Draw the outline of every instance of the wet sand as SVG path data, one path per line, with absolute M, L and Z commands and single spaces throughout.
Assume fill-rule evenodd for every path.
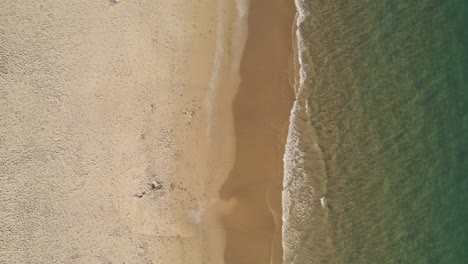
M 226 237 L 225 260 L 227 264 L 249 263 L 256 264 L 282 263 L 281 228 L 281 200 L 284 148 L 287 132 L 290 111 L 294 97 L 294 93 L 290 80 L 290 73 L 292 65 L 292 25 L 295 13 L 293 1 L 275 0 L 255 0 L 250 3 L 248 26 L 248 36 L 240 67 L 241 81 L 239 89 L 233 103 L 233 113 L 235 137 L 235 157 L 234 166 L 220 192 L 222 199 L 236 198 L 237 202 L 231 213 L 223 218 Z

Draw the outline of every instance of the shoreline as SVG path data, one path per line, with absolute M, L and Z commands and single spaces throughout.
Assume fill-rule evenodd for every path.
M 107 262 L 197 264 L 238 264 L 240 253 L 255 263 L 281 263 L 281 178 L 285 136 L 293 90 L 289 85 L 291 33 L 293 3 L 262 0 L 195 0 L 180 2 L 142 0 L 64 4 L 57 3 L 13 3 L 0 11 L 2 42 L 0 69 L 0 92 L 6 103 L 1 105 L 0 119 L 4 124 L 0 156 L 5 157 L 0 172 L 7 176 L 2 184 L 8 192 L 0 201 L 8 215 L 3 222 L 10 231 L 0 243 L 6 250 L 0 261 L 12 263 L 51 263 L 55 262 L 88 263 Z M 255 239 L 250 239 L 249 232 L 260 227 L 260 232 L 253 232 Z M 256 158 L 260 159 L 255 165 L 244 162 Z
M 283 237 L 284 263 L 320 261 L 322 263 L 334 263 L 339 262 L 337 258 L 335 242 L 332 235 L 333 231 L 329 221 L 329 206 L 327 202 L 330 197 L 327 188 L 327 170 L 323 142 L 320 142 L 319 132 L 311 121 L 311 117 L 320 115 L 318 103 L 311 100 L 314 85 L 317 81 L 312 76 L 321 76 L 322 72 L 317 73 L 319 66 L 314 64 L 326 65 L 326 60 L 319 62 L 311 60 L 308 48 L 311 43 L 307 39 L 312 19 L 307 8 L 307 2 L 301 1 L 296 1 L 297 14 L 294 22 L 295 54 L 295 67 L 297 72 L 294 85 L 296 94 L 290 117 L 290 122 L 284 158 L 284 177 L 282 198 L 283 202 Z M 324 130 L 322 123 L 320 129 Z

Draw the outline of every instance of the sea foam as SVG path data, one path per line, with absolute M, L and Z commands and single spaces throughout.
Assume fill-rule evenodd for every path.
M 283 211 L 283 223 L 282 227 L 283 239 L 283 263 L 334 263 L 335 248 L 331 240 L 332 234 L 331 227 L 328 221 L 328 210 L 325 204 L 326 191 L 325 187 L 326 175 L 325 162 L 317 133 L 311 122 L 310 95 L 314 84 L 313 79 L 317 76 L 311 76 L 312 72 L 310 68 L 312 63 L 308 55 L 308 44 L 303 36 L 308 33 L 310 15 L 304 0 L 296 0 L 296 27 L 295 38 L 296 42 L 295 51 L 296 60 L 295 71 L 297 75 L 295 81 L 295 99 L 290 116 L 290 122 L 284 156 L 284 171 L 282 201 Z

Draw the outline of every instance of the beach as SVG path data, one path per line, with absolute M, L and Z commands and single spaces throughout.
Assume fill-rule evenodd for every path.
M 239 263 L 280 263 L 282 257 L 281 242 L 281 206 L 282 156 L 293 89 L 289 80 L 292 43 L 290 39 L 294 11 L 292 3 L 275 2 L 271 7 L 267 1 L 251 3 L 247 0 L 229 1 L 116 1 L 74 3 L 48 2 L 12 2 L 0 9 L 0 50 L 1 146 L 0 151 L 2 227 L 0 262 L 11 263 Z M 246 164 L 241 160 L 253 155 L 266 156 L 256 164 Z M 252 241 L 247 234 L 260 227 Z M 241 228 L 241 237 L 235 236 L 235 228 Z M 279 29 L 270 32 L 268 23 Z M 275 15 L 282 18 L 275 23 Z
M 468 117 L 466 1 L 384 1 L 250 0 L 112 0 L 65 2 L 57 0 L 10 0 L 0 5 L 0 263 L 145 264 L 211 264 L 466 263 L 468 259 L 468 202 L 468 154 Z
M 247 263 L 264 264 L 282 264 L 282 245 L 281 232 L 282 222 L 281 197 L 283 174 L 283 156 L 287 133 L 290 111 L 294 97 L 294 92 L 291 80 L 293 76 L 292 28 L 295 12 L 294 3 L 290 1 L 252 0 L 250 4 L 248 22 L 248 34 L 240 63 L 240 84 L 232 105 L 235 142 L 234 162 L 228 177 L 221 188 L 221 198 L 225 200 L 235 199 L 236 203 L 231 212 L 222 219 L 226 232 L 226 241 L 225 258 L 227 264 Z
M 206 98 L 213 65 L 218 25 L 218 2 L 210 0 L 196 1 L 116 1 L 71 2 L 51 1 L 10 1 L 0 7 L 0 148 L 1 214 L 0 263 L 203 263 L 204 241 L 199 211 L 205 190 L 203 186 L 207 171 L 204 161 L 208 158 Z

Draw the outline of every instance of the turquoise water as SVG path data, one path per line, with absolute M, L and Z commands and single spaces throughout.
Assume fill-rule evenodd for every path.
M 306 46 L 303 60 L 306 65 L 309 113 L 325 163 L 325 174 L 312 177 L 322 177 L 328 204 L 327 220 L 332 228 L 331 238 L 336 258 L 332 263 L 468 263 L 468 9 L 468 0 L 438 1 L 433 0 L 391 1 L 329 1 L 305 0 L 302 7 L 307 12 L 300 28 Z M 317 263 L 325 263 L 324 259 L 316 255 Z M 317 235 L 316 240 L 325 238 Z M 321 254 L 315 249 L 313 254 Z

